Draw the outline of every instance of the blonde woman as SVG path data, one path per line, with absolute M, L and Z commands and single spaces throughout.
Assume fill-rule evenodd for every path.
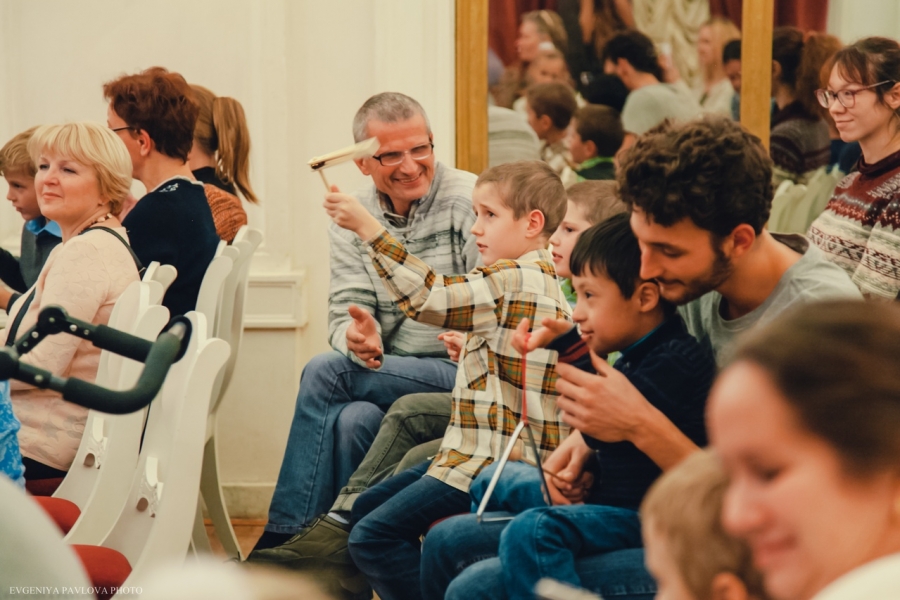
M 219 237 L 230 243 L 241 226 L 247 223 L 246 213 L 237 195 L 238 191 L 248 201 L 255 204 L 260 201 L 250 186 L 249 171 L 250 137 L 243 108 L 237 100 L 227 97 L 219 97 L 207 88 L 192 84 L 193 97 L 200 110 L 194 130 L 192 147 L 188 157 L 188 163 L 194 177 L 203 184 Z
M 542 50 L 557 50 L 565 56 L 568 46 L 568 37 L 561 17 L 556 12 L 548 10 L 538 10 L 523 14 L 516 45 L 519 64 L 507 68 L 495 93 L 495 101 L 498 105 L 511 108 L 515 100 L 522 95 L 527 83 L 526 76 L 530 63 L 536 59 Z
M 732 40 L 740 39 L 740 32 L 732 22 L 720 17 L 715 17 L 700 27 L 697 43 L 697 51 L 700 69 L 701 80 L 695 92 L 700 105 L 705 113 L 713 113 L 731 116 L 734 89 L 724 70 L 723 63 L 723 50 L 725 45 Z
M 102 125 L 89 122 L 38 127 L 28 144 L 28 150 L 37 168 L 35 187 L 41 214 L 59 224 L 63 242 L 51 252 L 34 286 L 12 305 L 3 339 L 8 344 L 35 325 L 40 309 L 50 305 L 60 305 L 73 317 L 96 324 L 106 324 L 115 303 L 127 286 L 139 278 L 136 261 L 127 242 L 127 234 L 116 216 L 130 190 L 132 165 L 125 146 L 115 133 Z M 63 476 L 70 466 L 82 437 L 87 410 L 63 400 L 57 392 L 34 388 L 18 381 L 10 381 L 14 413 L 22 424 L 18 436 L 24 463 L 26 480 L 49 479 Z M 100 350 L 86 341 L 70 336 L 53 336 L 22 357 L 23 361 L 50 371 L 55 375 L 93 381 L 97 372 Z

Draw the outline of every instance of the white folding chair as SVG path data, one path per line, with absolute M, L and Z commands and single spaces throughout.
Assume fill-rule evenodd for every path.
M 146 282 L 155 282 L 160 286 L 154 288 L 153 304 L 160 304 L 165 293 L 177 277 L 177 269 L 171 265 L 162 265 L 157 261 L 153 261 L 147 268 L 142 280 Z M 155 297 L 158 293 L 158 298 Z
M 81 514 L 67 535 L 66 540 L 75 543 L 98 543 L 107 534 L 124 502 L 136 466 L 145 411 L 122 415 L 111 415 L 92 410 L 88 414 L 81 443 L 69 471 L 53 496 L 75 503 Z M 108 326 L 150 340 L 155 339 L 168 320 L 168 309 L 151 303 L 154 285 L 144 282 L 133 282 L 121 295 L 113 309 Z M 96 384 L 117 390 L 132 388 L 141 370 L 141 364 L 103 350 L 101 354 Z
M 231 355 L 215 386 L 209 414 L 201 484 L 201 494 L 218 538 L 227 554 L 234 558 L 242 558 L 241 551 L 233 530 L 221 486 L 219 475 L 218 446 L 216 440 L 218 409 L 229 385 L 236 363 L 242 339 L 244 316 L 244 305 L 252 256 L 264 238 L 260 231 L 243 226 L 236 235 L 229 249 L 234 249 L 237 253 L 233 268 L 225 283 L 214 332 L 217 337 L 228 342 L 231 348 Z M 202 519 L 202 510 L 198 505 L 198 515 L 195 524 L 193 544 L 195 549 L 205 549 L 208 545 L 208 538 Z
M 229 355 L 228 344 L 221 340 L 208 338 L 204 315 L 192 311 L 186 315 L 192 325 L 191 339 L 183 358 L 171 367 L 160 393 L 150 406 L 142 448 L 126 501 L 109 533 L 100 545 L 105 551 L 100 555 L 83 553 L 84 547 L 76 547 L 83 560 L 87 554 L 109 565 L 111 556 L 127 560 L 131 573 L 118 584 L 126 587 L 145 577 L 148 571 L 163 564 L 183 560 L 189 542 L 197 502 L 206 420 L 214 383 Z M 89 562 L 85 565 L 90 576 L 94 565 Z

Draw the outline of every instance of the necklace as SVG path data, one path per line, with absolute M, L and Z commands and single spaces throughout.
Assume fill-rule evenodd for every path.
M 82 233 L 93 226 L 108 220 L 114 216 L 110 213 L 107 214 L 98 218 L 92 222 L 82 229 Z

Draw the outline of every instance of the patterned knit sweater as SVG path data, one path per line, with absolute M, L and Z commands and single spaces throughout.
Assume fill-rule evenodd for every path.
M 774 114 L 772 120 L 770 154 L 774 163 L 773 178 L 776 186 L 785 180 L 805 184 L 814 171 L 828 164 L 830 157 L 830 140 L 827 126 L 823 120 L 816 116 L 809 115 L 799 102 L 793 102 Z
M 476 177 L 471 173 L 450 168 L 438 163 L 429 193 L 412 205 L 408 219 L 387 212 L 375 187 L 371 186 L 354 194 L 367 209 L 408 251 L 421 259 L 437 272 L 449 274 L 462 274 L 470 271 L 481 263 L 474 236 L 469 232 L 475 220 L 471 199 Z M 332 348 L 363 365 L 355 355 L 348 350 L 345 337 L 347 328 L 352 321 L 348 313 L 349 305 L 354 304 L 375 315 L 385 354 L 441 357 L 447 358 L 446 348 L 437 337 L 441 330 L 407 318 L 388 295 L 368 254 L 367 247 L 355 234 L 332 224 L 329 229 L 330 243 L 329 341 Z
M 849 275 L 867 299 L 895 300 L 900 290 L 900 151 L 872 165 L 865 162 L 864 157 L 859 162 L 859 171 L 851 173 L 838 184 L 825 210 L 812 224 L 808 233 L 809 239 L 826 253 L 828 259 L 842 267 Z

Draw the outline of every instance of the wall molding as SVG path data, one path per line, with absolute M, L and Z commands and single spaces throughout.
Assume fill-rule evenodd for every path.
M 245 317 L 244 326 L 245 330 L 262 329 L 302 329 L 308 324 L 306 277 L 306 269 L 298 269 L 284 272 L 251 272 L 248 281 L 248 289 L 245 306 Z

